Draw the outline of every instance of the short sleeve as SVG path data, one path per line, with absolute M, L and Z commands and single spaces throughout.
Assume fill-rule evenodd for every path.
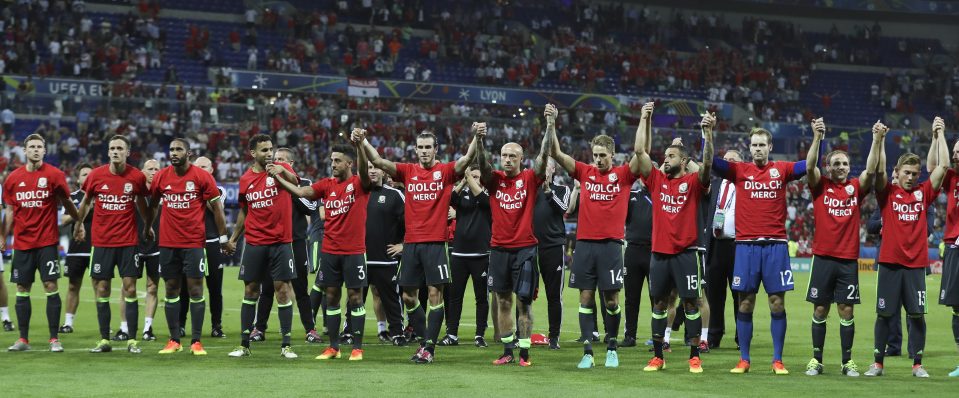
M 220 193 L 213 178 L 212 174 L 206 172 L 201 170 L 200 173 L 204 182 L 203 191 L 203 199 L 206 201 L 211 201 L 220 198 Z
M 933 203 L 936 199 L 938 195 L 938 191 L 932 187 L 932 183 L 927 180 L 927 181 L 923 183 L 922 188 L 923 194 L 924 194 L 923 198 L 923 202 L 925 205 L 927 207 Z
M 451 185 L 455 183 L 457 179 L 457 174 L 455 168 L 455 162 L 449 162 L 444 164 L 443 163 L 443 167 L 444 179 L 445 183 Z
M 406 183 L 407 175 L 409 174 L 411 165 L 407 163 L 395 163 L 396 173 L 396 180 L 401 182 Z
M 54 179 L 55 177 L 54 193 L 59 196 L 69 198 L 70 194 L 69 187 L 66 181 L 66 177 L 64 173 L 57 168 Z
M 590 167 L 586 164 L 578 161 L 576 161 L 572 177 L 576 180 L 581 180 L 586 171 Z
M 650 191 L 651 192 L 658 192 L 661 186 L 659 182 L 665 174 L 657 168 L 651 168 L 649 175 L 641 179 L 643 182 Z
M 91 192 L 90 188 L 93 183 L 94 178 L 90 178 L 92 177 L 96 177 L 97 172 L 96 174 L 95 169 L 90 172 L 84 182 L 80 188 L 81 191 L 86 192 Z
M 144 173 L 140 170 L 136 170 L 136 173 L 134 179 L 134 195 L 144 196 L 149 194 L 146 185 L 146 178 Z
M 321 179 L 315 183 L 310 186 L 314 193 L 314 196 L 318 199 L 322 199 L 326 197 L 326 193 L 328 189 L 328 179 Z

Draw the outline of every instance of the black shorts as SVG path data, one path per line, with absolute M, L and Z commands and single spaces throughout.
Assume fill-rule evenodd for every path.
M 950 306 L 959 306 L 959 247 L 952 245 L 946 245 L 943 261 L 940 296 L 939 297 L 939 304 Z
M 288 281 L 296 279 L 296 273 L 294 265 L 292 245 L 288 243 L 278 243 L 270 245 L 252 245 L 246 242 L 241 255 L 238 279 L 247 282 Z
M 650 297 L 657 298 L 668 297 L 671 291 L 675 289 L 679 297 L 688 299 L 701 297 L 701 289 L 700 282 L 702 278 L 701 258 L 699 252 L 693 248 L 676 254 L 669 254 L 651 253 L 649 280 L 649 289 Z
M 206 275 L 207 269 L 205 254 L 203 248 L 175 248 L 159 247 L 159 260 L 160 274 L 164 280 L 176 279 L 180 280 L 184 274 L 187 278 L 198 279 L 202 278 Z
M 860 304 L 860 296 L 858 270 L 858 261 L 825 256 L 814 256 L 811 263 L 811 273 L 807 290 L 806 301 L 820 305 L 832 303 L 843 304 Z
M 321 287 L 339 287 L 345 284 L 346 288 L 351 289 L 360 289 L 368 286 L 367 267 L 365 254 L 361 254 L 341 255 L 322 252 L 320 255 L 321 259 L 321 267 L 316 277 L 315 284 Z
M 490 291 L 499 293 L 514 292 L 519 296 L 532 298 L 533 293 L 538 286 L 539 276 L 537 247 L 535 245 L 522 248 L 491 248 L 487 276 L 487 284 Z M 522 276 L 532 277 L 531 280 Z
M 91 249 L 90 266 L 90 274 L 91 278 L 99 280 L 108 280 L 114 278 L 114 266 L 118 269 L 121 278 L 139 278 L 141 273 L 137 267 L 136 258 L 137 247 L 135 246 L 117 247 L 94 247 Z
M 81 256 L 68 254 L 65 259 L 64 274 L 68 279 L 75 279 L 84 277 L 89 266 L 90 262 L 90 256 L 87 254 Z
M 405 243 L 398 275 L 398 284 L 402 287 L 418 288 L 425 285 L 432 286 L 451 283 L 447 243 L 443 242 L 427 242 L 425 243 Z
M 12 269 L 10 281 L 17 284 L 31 284 L 35 281 L 36 273 L 40 271 L 40 281 L 54 281 L 60 277 L 60 268 L 58 254 L 56 245 L 50 245 L 44 247 L 26 250 L 13 250 Z
M 879 263 L 878 268 L 877 297 L 877 313 L 888 316 L 899 312 L 900 306 L 904 307 L 907 314 L 925 314 L 926 302 L 925 268 L 910 268 L 895 264 Z
M 569 287 L 582 290 L 597 290 L 605 291 L 622 289 L 624 268 L 623 255 L 623 243 L 614 240 L 604 241 L 592 241 L 578 240 L 574 250 L 569 283 Z
M 148 254 L 137 253 L 136 260 L 137 266 L 141 273 L 140 277 L 146 276 L 152 280 L 159 280 L 160 276 L 159 267 L 159 252 Z

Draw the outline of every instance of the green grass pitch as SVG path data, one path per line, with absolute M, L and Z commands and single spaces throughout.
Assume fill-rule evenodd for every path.
M 294 347 L 301 358 L 292 361 L 280 358 L 275 310 L 267 342 L 253 343 L 253 356 L 237 359 L 225 355 L 238 344 L 239 310 L 243 284 L 236 280 L 237 267 L 225 271 L 224 320 L 228 339 L 203 338 L 210 356 L 193 358 L 187 351 L 170 356 L 156 355 L 167 335 L 161 304 L 154 325 L 159 341 L 140 344 L 144 354 L 134 356 L 121 349 L 109 354 L 88 354 L 97 337 L 95 309 L 90 281 L 85 281 L 75 327 L 78 332 L 60 336 L 67 352 L 58 355 L 45 351 L 45 299 L 36 285 L 33 292 L 32 352 L 18 353 L 0 352 L 0 394 L 7 397 L 160 396 L 236 396 L 243 394 L 262 396 L 344 396 L 357 393 L 375 396 L 425 394 L 440 396 L 489 396 L 511 394 L 522 396 L 622 396 L 662 392 L 681 397 L 706 396 L 775 396 L 785 394 L 852 396 L 921 394 L 931 396 L 952 396 L 956 381 L 945 377 L 959 362 L 950 327 L 951 310 L 935 304 L 940 280 L 938 275 L 926 277 L 930 300 L 925 364 L 933 378 L 921 381 L 910 376 L 911 361 L 905 356 L 886 360 L 886 376 L 876 379 L 842 377 L 839 372 L 838 319 L 833 308 L 825 350 L 826 374 L 815 377 L 804 376 L 805 365 L 811 356 L 810 321 L 812 306 L 803 297 L 808 274 L 796 273 L 797 290 L 785 296 L 789 324 L 784 361 L 791 374 L 777 377 L 768 372 L 771 349 L 768 311 L 757 310 L 752 352 L 753 367 L 749 375 L 729 375 L 739 356 L 729 334 L 722 347 L 702 356 L 705 373 L 696 375 L 687 372 L 688 349 L 682 346 L 681 333 L 673 334 L 673 352 L 666 355 L 667 370 L 656 373 L 643 373 L 642 368 L 651 356 L 646 347 L 620 348 L 620 369 L 603 369 L 603 345 L 597 345 L 597 367 L 590 370 L 575 369 L 582 350 L 573 340 L 578 334 L 576 292 L 566 288 L 562 348 L 558 352 L 535 346 L 531 354 L 534 366 L 522 369 L 516 365 L 497 367 L 490 364 L 502 351 L 498 343 L 484 349 L 474 348 L 469 337 L 473 330 L 472 290 L 468 288 L 461 333 L 465 346 L 437 348 L 436 363 L 420 367 L 407 361 L 415 349 L 387 346 L 376 341 L 372 307 L 368 310 L 365 360 L 352 363 L 345 358 L 331 361 L 314 360 L 324 346 L 304 344 L 298 319 L 294 319 Z M 876 280 L 875 273 L 861 273 L 862 304 L 856 309 L 857 332 L 853 358 L 863 371 L 871 363 Z M 545 298 L 534 303 L 535 332 L 546 332 Z M 639 324 L 640 336 L 649 336 L 649 300 L 644 297 Z M 115 285 L 112 303 L 114 329 L 120 323 L 117 308 L 119 292 Z M 17 332 L 0 332 L 3 348 L 15 341 Z M 61 279 L 61 294 L 66 290 L 66 279 Z M 732 320 L 727 315 L 727 330 L 733 329 Z M 492 328 L 485 335 L 492 344 Z M 203 335 L 210 334 L 208 322 Z

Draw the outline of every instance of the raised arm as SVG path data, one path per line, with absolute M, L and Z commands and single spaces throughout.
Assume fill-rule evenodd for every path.
M 554 138 L 553 134 L 548 133 L 551 130 L 555 130 L 556 108 L 548 106 L 544 114 L 546 118 L 546 129 L 540 151 L 534 163 L 534 171 L 537 177 L 542 179 L 546 179 L 547 174 L 546 172 L 550 149 Z M 547 185 L 548 188 L 549 181 L 546 181 Z
M 652 168 L 652 161 L 650 157 L 645 144 L 647 140 L 648 130 L 648 125 L 650 124 L 654 106 L 652 101 L 643 105 L 641 112 L 641 119 L 636 131 L 634 146 L 634 156 L 629 160 L 630 171 L 635 175 L 644 177 L 648 177 Z
M 484 145 L 482 142 L 486 133 L 486 123 L 473 123 L 472 128 L 474 135 L 472 140 L 465 155 L 457 160 L 454 165 L 454 170 L 457 175 L 461 177 L 468 167 L 473 161 L 477 154 L 479 145 Z
M 888 177 L 886 173 L 886 168 L 885 137 L 889 129 L 884 124 L 877 120 L 873 127 L 873 131 L 874 137 L 879 137 L 879 160 L 876 167 L 875 188 L 875 192 L 880 192 L 884 190 L 888 182 Z
M 931 173 L 938 165 L 938 141 L 934 137 L 931 141 L 929 150 L 927 153 L 927 157 L 926 164 L 927 172 Z
M 708 160 L 712 159 L 714 154 L 713 129 L 716 124 L 716 117 L 714 113 L 707 113 L 703 118 L 701 124 L 703 133 L 704 145 L 702 156 L 702 166 L 698 172 L 701 185 L 707 187 L 710 183 L 710 178 L 711 164 Z M 695 162 L 690 162 L 690 164 L 695 164 Z
M 474 123 L 478 135 L 476 149 L 476 158 L 479 168 L 481 174 L 480 181 L 484 186 L 488 183 L 492 175 L 492 166 L 489 160 L 489 154 L 485 147 L 485 137 L 487 130 L 486 123 Z M 469 170 L 467 169 L 463 176 L 469 176 Z
M 940 117 L 936 117 L 932 125 L 933 135 L 933 140 L 937 142 L 937 147 L 938 159 L 936 168 L 930 174 L 930 180 L 933 190 L 938 191 L 941 186 L 950 164 L 949 159 L 949 152 L 947 143 L 945 137 L 945 121 Z M 932 151 L 932 147 L 930 147 L 930 152 Z
M 357 172 L 358 172 L 363 190 L 369 192 L 372 186 L 372 182 L 369 176 L 368 158 L 365 151 L 360 147 L 365 141 L 366 129 L 354 129 L 354 135 L 359 139 L 352 139 L 351 141 L 357 154 Z
M 383 170 L 392 177 L 395 178 L 397 171 L 395 163 L 386 159 L 383 159 L 378 153 L 375 147 L 366 140 L 363 140 L 361 145 L 369 161 L 373 163 L 375 167 Z
M 860 187 L 867 193 L 875 187 L 875 183 L 878 175 L 877 170 L 879 163 L 880 154 L 882 151 L 882 145 L 885 135 L 885 131 L 877 131 L 874 128 L 873 135 L 873 139 L 869 154 L 868 154 L 865 168 L 860 176 Z
M 575 160 L 571 157 L 561 151 L 560 144 L 556 134 L 555 122 L 552 126 L 548 125 L 546 134 L 552 136 L 548 139 L 552 142 L 552 146 L 549 148 L 551 157 L 566 171 L 571 174 L 575 172 Z M 554 115 L 558 115 L 558 110 L 553 104 L 546 104 L 546 114 L 552 113 Z
M 811 190 L 817 187 L 820 181 L 821 175 L 820 169 L 821 157 L 821 148 L 826 130 L 823 118 L 819 118 L 812 121 L 811 125 L 813 133 L 813 140 L 807 154 L 806 160 L 808 169 L 806 175 L 808 187 Z

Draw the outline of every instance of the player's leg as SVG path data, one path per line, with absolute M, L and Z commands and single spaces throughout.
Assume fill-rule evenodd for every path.
M 764 287 L 769 296 L 768 301 L 771 319 L 770 328 L 773 344 L 773 369 L 776 374 L 784 375 L 789 373 L 782 364 L 782 354 L 784 349 L 787 326 L 787 321 L 785 309 L 785 293 L 794 289 L 793 273 L 790 266 L 786 243 L 773 243 L 761 246 L 761 276 Z
M 855 377 L 860 375 L 858 367 L 851 358 L 852 349 L 855 333 L 854 306 L 860 303 L 860 298 L 858 268 L 858 260 L 839 262 L 835 268 L 838 272 L 834 294 L 834 300 L 837 304 L 837 312 L 840 318 L 840 326 L 839 331 L 842 356 L 842 373 L 848 376 Z
M 668 303 L 670 299 L 670 291 L 674 283 L 669 268 L 669 264 L 664 260 L 665 256 L 653 253 L 651 257 L 649 273 L 649 293 L 652 304 L 650 324 L 654 355 L 643 371 L 658 371 L 664 367 L 664 354 L 665 338 L 668 321 Z
M 310 306 L 312 314 L 312 318 L 314 321 L 314 325 L 318 315 L 322 315 L 325 311 L 326 305 L 325 307 L 324 301 L 325 293 L 318 283 L 319 275 L 317 275 L 314 282 L 309 288 Z M 321 268 L 321 261 L 320 242 L 312 242 L 311 245 L 311 258 L 313 262 L 313 266 L 312 268 L 314 273 Z M 326 332 L 325 328 L 322 332 Z
M 676 305 L 678 298 L 674 288 L 671 287 L 666 300 L 667 306 L 667 325 L 664 334 L 664 348 L 667 352 L 671 352 L 670 343 L 672 330 L 678 330 L 685 316 L 681 311 L 677 313 Z
M 944 256 L 939 299 L 939 304 L 947 306 L 952 310 L 951 323 L 951 328 L 956 346 L 959 348 L 959 248 L 953 245 L 947 245 Z M 959 367 L 948 374 L 951 377 L 959 377 Z
M 341 330 L 342 314 L 343 312 L 341 306 L 342 287 L 329 285 L 324 287 L 325 295 L 324 299 L 327 305 L 324 317 L 324 322 L 329 334 L 330 344 L 329 348 L 335 349 L 334 356 L 339 356 L 340 345 L 339 330 Z M 333 283 L 324 274 L 324 283 L 327 284 Z M 324 261 L 328 259 L 331 264 L 335 261 L 325 255 Z M 321 359 L 330 359 L 331 357 Z
M 864 374 L 866 376 L 881 376 L 883 372 L 886 345 L 889 337 L 889 320 L 895 312 L 899 312 L 902 304 L 902 298 L 900 292 L 903 282 L 903 276 L 897 267 L 879 263 L 877 271 L 877 301 L 876 308 L 877 316 L 874 328 L 874 362 Z
M 250 335 L 253 329 L 256 309 L 256 305 L 260 292 L 260 283 L 254 278 L 246 276 L 252 280 L 244 281 L 244 294 L 241 306 L 240 316 L 241 344 L 242 345 L 228 355 L 236 357 L 249 355 L 250 339 Z
M 444 316 L 444 305 L 443 293 L 450 280 L 448 252 L 446 243 L 433 243 L 425 245 L 426 257 L 424 273 L 428 291 L 429 308 L 427 314 L 426 343 L 426 349 L 431 355 L 435 354 L 435 345 L 438 339 Z
M 951 327 L 953 334 L 955 343 L 959 349 L 959 305 L 951 306 L 952 312 L 951 323 Z M 956 369 L 949 373 L 949 377 L 959 377 L 959 365 Z
M 513 352 L 515 336 L 513 332 L 514 328 L 514 318 L 512 309 L 513 299 L 513 294 L 511 290 L 504 291 L 493 291 L 494 305 L 497 309 L 497 317 L 494 321 L 499 329 L 501 335 L 500 340 L 503 344 L 504 350 L 503 354 L 493 363 L 499 365 L 513 362 Z
M 64 324 L 60 329 L 60 333 L 72 333 L 74 320 L 79 304 L 79 296 L 80 292 L 86 272 L 85 271 L 89 262 L 89 257 L 71 256 L 66 257 L 66 275 L 68 278 L 68 290 L 67 294 L 65 320 Z
M 439 341 L 439 345 L 444 346 L 451 346 L 459 344 L 458 337 L 459 325 L 463 308 L 465 293 L 470 276 L 470 271 L 468 268 L 468 260 L 462 257 L 452 256 L 450 259 L 451 276 L 452 282 L 449 287 L 447 305 L 447 310 L 446 335 Z
M 128 324 L 128 333 L 130 337 L 127 344 L 127 351 L 138 355 L 141 351 L 138 345 L 137 336 L 139 324 L 139 309 L 137 291 L 137 276 L 124 276 L 121 272 L 122 280 L 122 293 L 123 299 L 121 302 L 121 314 L 125 316 Z
M 402 289 L 402 298 L 404 309 L 408 319 L 408 323 L 412 328 L 414 333 L 420 340 L 419 348 L 411 360 L 415 360 L 419 358 L 425 346 L 424 336 L 426 335 L 426 313 L 423 307 L 427 304 L 420 301 L 420 288 L 424 281 L 424 266 L 422 254 L 424 244 L 411 243 L 404 245 L 404 251 L 397 274 L 397 281 Z
M 273 304 L 275 297 L 274 282 L 270 276 L 266 275 L 264 280 L 262 280 L 260 285 L 261 289 L 257 305 L 257 309 L 255 323 L 253 341 L 261 341 L 265 340 L 265 334 L 268 328 L 268 321 L 273 308 Z
M 15 306 L 15 311 L 17 318 L 17 326 L 19 329 L 19 338 L 13 345 L 8 348 L 8 351 L 25 351 L 30 349 L 29 342 L 29 334 L 30 322 L 32 314 L 32 306 L 30 298 L 30 292 L 36 276 L 37 270 L 34 258 L 34 250 L 26 251 L 21 251 L 13 250 L 12 265 L 11 282 L 16 284 L 17 288 Z
M 104 344 L 109 345 L 110 321 L 111 323 L 110 303 L 111 279 L 101 279 L 98 277 L 93 277 L 96 300 L 96 308 L 100 337 L 101 337 L 100 344 Z M 90 352 L 102 352 L 96 348 Z M 109 351 L 109 348 L 102 351 L 105 352 Z
M 707 299 L 708 292 L 711 288 L 705 275 L 705 255 L 704 251 L 697 251 L 696 255 L 698 263 L 698 273 L 697 277 L 700 293 L 696 300 L 696 304 L 700 314 L 701 319 L 699 323 L 701 327 L 698 329 L 699 337 L 699 352 L 704 353 L 709 352 L 708 335 L 708 327 L 711 316 L 711 308 Z M 693 332 L 696 333 L 695 329 Z
M 831 303 L 835 300 L 836 280 L 838 273 L 836 269 L 838 263 L 827 257 L 812 257 L 810 277 L 807 287 L 806 301 L 813 303 L 813 313 L 811 321 L 811 336 L 813 351 L 813 358 L 807 365 L 806 374 L 812 376 L 821 374 L 823 370 L 823 353 L 827 330 L 827 320 Z
M 689 341 L 690 350 L 689 361 L 689 371 L 695 373 L 702 372 L 700 358 L 700 338 L 703 334 L 702 330 L 703 320 L 699 302 L 702 297 L 701 274 L 701 265 L 699 252 L 694 250 L 688 250 L 671 257 L 670 271 L 673 276 L 673 286 L 682 303 L 682 309 L 684 316 L 685 341 Z
M 0 258 L 0 320 L 2 323 L 4 331 L 12 331 L 13 329 L 8 307 L 8 293 L 3 274 L 3 263 L 4 259 Z
M 516 335 L 520 350 L 520 366 L 531 366 L 529 350 L 531 346 L 532 320 L 531 306 L 539 286 L 539 264 L 538 251 L 534 245 L 511 252 L 507 264 L 511 277 L 511 290 L 516 296 Z
M 39 262 L 38 267 L 41 273 L 40 278 L 43 283 L 46 296 L 46 314 L 50 339 L 51 351 L 58 352 L 62 352 L 62 347 L 59 342 L 58 337 L 60 317 L 62 307 L 62 303 L 58 288 L 58 280 L 60 277 L 60 268 L 57 249 L 55 245 L 51 245 L 38 249 L 37 254 Z
M 595 293 L 598 281 L 596 259 L 601 253 L 594 253 L 594 243 L 585 241 L 577 241 L 573 256 L 569 286 L 571 288 L 579 290 L 579 303 L 578 316 L 584 355 L 578 365 L 579 368 L 590 368 L 594 366 L 594 354 L 591 342 L 593 333 L 596 329 L 595 304 Z
M 276 277 L 273 282 L 278 313 L 278 318 L 280 326 L 281 342 L 281 355 L 287 358 L 297 358 L 291 348 L 291 338 L 292 334 L 294 295 L 291 280 L 276 280 Z
M 547 299 L 548 331 L 548 337 L 551 349 L 558 349 L 562 322 L 563 308 L 562 297 L 564 282 L 565 271 L 563 261 L 563 246 L 555 246 L 539 250 L 538 254 L 539 260 L 539 270 L 542 277 Z M 635 331 L 635 322 L 633 331 Z
M 907 316 L 909 339 L 909 351 L 914 354 L 913 359 L 913 375 L 917 377 L 928 377 L 929 375 L 923 367 L 922 362 L 926 339 L 927 327 L 924 315 L 926 311 L 926 299 L 925 268 L 902 268 L 903 286 L 901 291 L 903 306 Z
M 204 279 L 208 272 L 208 265 L 204 253 L 204 249 L 200 248 L 193 248 L 189 249 L 182 249 L 184 258 L 184 273 L 187 277 L 187 287 L 190 298 L 189 303 L 191 323 L 191 352 L 195 355 L 207 355 L 201 343 L 203 325 L 206 309 L 206 300 L 204 296 Z
M 146 296 L 143 340 L 156 340 L 155 336 L 153 332 L 152 326 L 158 304 L 158 287 L 160 278 L 159 271 L 159 260 L 158 256 L 146 257 L 145 264 L 147 278 L 146 283 Z
M 167 353 L 177 352 L 181 350 L 180 341 L 181 336 L 180 333 L 180 295 L 182 286 L 183 272 L 182 255 L 178 249 L 166 248 L 161 247 L 159 256 L 161 275 L 164 280 L 165 294 L 165 300 L 164 309 L 170 335 L 170 342 L 175 345 L 168 344 L 170 350 L 165 349 L 160 352 Z
M 353 337 L 353 345 L 350 360 L 363 360 L 362 342 L 365 334 L 366 312 L 364 298 L 364 290 L 367 289 L 369 282 L 367 265 L 365 255 L 361 254 L 345 255 L 343 265 L 344 283 L 347 289 L 347 307 L 350 314 L 348 327 Z
M 761 257 L 762 253 L 758 245 L 747 243 L 736 243 L 733 277 L 731 285 L 734 292 L 739 298 L 738 311 L 736 315 L 736 332 L 740 349 L 740 361 L 735 368 L 730 371 L 734 373 L 743 373 L 748 372 L 750 360 L 750 349 L 753 330 L 753 314 L 757 293 L 761 279 L 760 274 Z

